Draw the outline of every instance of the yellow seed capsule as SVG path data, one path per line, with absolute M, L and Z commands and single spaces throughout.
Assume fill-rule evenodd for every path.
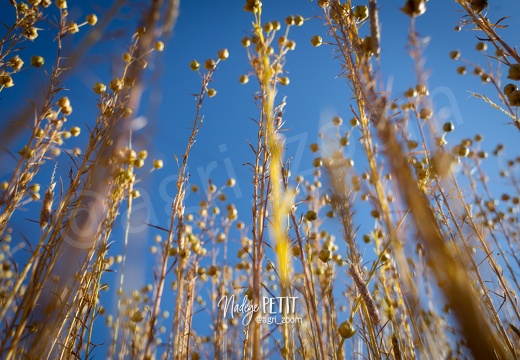
M 425 0 L 407 0 L 403 8 L 401 8 L 401 11 L 407 15 L 411 17 L 414 17 L 419 16 L 425 13 L 426 9 Z
M 229 53 L 227 49 L 222 49 L 218 51 L 218 58 L 221 60 L 225 60 L 229 57 Z
M 79 135 L 81 131 L 80 127 L 76 126 L 75 126 L 70 129 L 70 131 L 71 135 L 75 137 L 79 136 Z
M 139 310 L 136 310 L 131 316 L 131 321 L 137 323 L 141 322 L 144 318 L 142 314 Z
M 318 256 L 321 261 L 325 263 L 327 263 L 331 258 L 331 253 L 329 249 L 324 248 L 320 250 Z
M 356 329 L 353 326 L 350 321 L 347 320 L 345 321 L 339 325 L 338 330 L 338 331 L 342 338 L 350 338 L 356 333 Z
M 450 52 L 450 57 L 452 60 L 456 60 L 460 58 L 461 54 L 460 51 L 456 50 Z
M 514 91 L 518 89 L 517 85 L 515 84 L 506 84 L 503 90 L 505 95 L 508 96 Z
M 320 8 L 324 8 L 328 6 L 329 6 L 329 1 L 327 0 L 320 0 L 318 1 L 318 5 Z
M 190 63 L 190 68 L 192 71 L 196 71 L 199 70 L 200 66 L 200 65 L 196 60 L 192 60 Z
M 478 42 L 476 46 L 476 50 L 480 51 L 484 51 L 487 50 L 487 44 L 483 42 Z
M 63 108 L 63 107 L 70 106 L 70 101 L 68 97 L 63 97 L 59 99 L 58 98 L 57 105 L 59 106 Z
M 70 34 L 74 34 L 78 32 L 79 32 L 79 28 L 77 23 L 73 22 L 72 22 L 68 24 L 68 28 L 67 30 Z
M 154 45 L 154 49 L 157 51 L 162 52 L 164 49 L 164 43 L 161 41 L 156 41 Z
M 96 25 L 96 24 L 98 20 L 97 16 L 94 14 L 91 14 L 87 15 L 86 19 L 89 25 L 93 26 Z
M 355 18 L 360 21 L 364 20 L 368 18 L 368 10 L 367 6 L 363 5 L 359 5 L 355 7 L 354 14 Z
M 512 80 L 520 80 L 520 64 L 513 64 L 511 65 L 510 65 L 508 73 L 508 78 Z
M 100 82 L 99 82 L 95 84 L 93 89 L 96 94 L 102 94 L 106 92 L 106 85 Z
M 284 86 L 288 85 L 290 83 L 290 79 L 287 77 L 280 77 L 279 80 L 280 84 Z
M 146 149 L 142 149 L 144 150 L 139 151 L 137 155 L 139 158 L 145 160 L 147 158 L 148 154 L 147 150 Z
M 17 55 L 15 56 L 9 60 L 9 65 L 12 69 L 16 70 L 20 70 L 24 63 L 22 59 Z
M 333 124 L 336 126 L 341 126 L 343 122 L 343 119 L 341 117 L 337 116 L 335 116 L 332 120 Z
M 288 42 L 287 40 L 286 47 L 290 50 L 294 50 L 296 46 L 296 45 L 295 41 L 291 40 L 289 40 Z
M 432 110 L 427 108 L 422 108 L 419 113 L 419 117 L 424 120 L 427 120 L 431 118 L 433 114 Z
M 251 38 L 246 37 L 242 38 L 241 42 L 242 46 L 247 47 L 249 47 L 251 44 L 251 40 L 249 39 Z
M 216 67 L 216 62 L 212 59 L 207 59 L 204 64 L 205 69 L 210 71 L 215 69 Z
M 322 44 L 322 40 L 321 36 L 317 35 L 316 35 L 311 38 L 311 44 L 315 47 L 321 46 Z
M 44 58 L 41 56 L 32 56 L 31 59 L 31 65 L 35 67 L 36 68 L 38 68 L 44 65 Z
M 38 36 L 38 29 L 34 27 L 31 27 L 26 30 L 25 29 L 24 36 L 27 37 L 30 41 L 35 40 Z
M 272 24 L 273 23 L 268 22 L 264 24 L 263 28 L 264 32 L 269 33 L 272 31 L 273 31 L 274 27 Z
M 207 93 L 209 97 L 214 97 L 217 93 L 218 92 L 214 89 L 211 88 L 207 90 Z
M 11 76 L 7 74 L 2 74 L 4 75 L 0 75 L 0 86 L 8 88 L 14 86 L 14 82 Z
M 471 3 L 471 8 L 476 12 L 480 14 L 488 5 L 488 0 L 472 0 Z
M 294 21 L 295 25 L 298 26 L 302 26 L 304 22 L 304 18 L 300 15 L 296 15 L 298 16 L 295 16 Z
M 520 90 L 514 90 L 516 91 L 512 91 L 508 96 L 508 99 L 511 106 L 520 106 Z
M 249 81 L 249 77 L 246 75 L 241 75 L 239 79 L 240 83 L 243 84 L 247 84 Z
M 123 89 L 123 83 L 121 79 L 117 78 L 116 78 L 112 80 L 111 81 L 109 84 L 110 89 L 115 92 L 119 91 Z
M 56 6 L 60 9 L 65 9 L 67 8 L 67 4 L 66 0 L 56 0 L 55 2 Z
M 68 105 L 70 106 L 65 106 L 61 108 L 61 112 L 65 115 L 69 115 L 71 114 L 73 110 L 72 106 Z
M 153 165 L 155 169 L 161 169 L 163 166 L 163 161 L 159 159 L 155 159 L 157 160 L 154 160 Z

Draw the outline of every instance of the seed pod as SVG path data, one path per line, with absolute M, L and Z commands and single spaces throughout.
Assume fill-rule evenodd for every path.
M 327 263 L 331 258 L 331 253 L 329 249 L 324 248 L 320 250 L 318 256 L 321 261 L 325 263 Z
M 190 68 L 192 71 L 196 71 L 199 70 L 200 66 L 200 65 L 196 60 L 192 60 L 190 63 Z
M 446 132 L 452 132 L 454 129 L 454 124 L 451 122 L 447 122 L 443 124 L 443 131 Z
M 354 16 L 356 19 L 361 21 L 366 19 L 367 17 L 368 19 L 368 8 L 364 5 L 359 5 L 355 7 L 354 12 Z
M 100 82 L 99 82 L 95 84 L 93 89 L 96 94 L 102 94 L 106 92 L 106 85 Z
M 520 64 L 513 64 L 509 66 L 508 78 L 512 80 L 520 80 Z
M 38 68 L 44 65 L 44 58 L 41 56 L 32 56 L 31 59 L 31 64 L 36 68 Z
M 401 8 L 401 11 L 407 15 L 411 17 L 419 16 L 425 13 L 426 9 L 425 0 L 407 0 L 403 8 Z
M 345 321 L 339 325 L 338 330 L 338 331 L 341 336 L 341 337 L 345 339 L 350 338 L 356 333 L 356 329 L 355 329 L 350 321 L 347 320 Z
M 322 40 L 321 36 L 317 35 L 316 35 L 311 38 L 311 44 L 315 47 L 317 47 L 321 45 L 322 44 Z
M 520 90 L 515 90 L 508 95 L 508 99 L 511 106 L 520 106 Z
M 91 14 L 87 15 L 86 19 L 89 24 L 89 25 L 93 26 L 97 23 L 98 19 L 96 15 L 94 14 Z
M 204 67 L 208 70 L 214 70 L 216 67 L 216 62 L 212 59 L 207 59 L 204 64 Z
M 488 5 L 488 0 L 472 0 L 471 3 L 471 8 L 476 12 L 480 14 Z
M 20 70 L 24 63 L 22 59 L 17 55 L 15 56 L 9 60 L 9 66 L 15 70 Z
M 0 86 L 8 88 L 14 86 L 14 83 L 12 78 L 10 75 L 4 74 L 5 75 L 0 75 Z
M 505 85 L 503 90 L 505 95 L 508 96 L 514 91 L 516 91 L 518 88 L 516 84 L 508 84 L 506 85 Z

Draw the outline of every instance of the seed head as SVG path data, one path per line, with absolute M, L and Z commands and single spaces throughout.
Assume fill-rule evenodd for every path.
M 251 38 L 246 37 L 242 38 L 241 42 L 242 46 L 247 47 L 249 47 L 251 44 L 251 40 L 249 39 Z
M 411 17 L 414 17 L 419 16 L 425 13 L 426 9 L 425 0 L 407 0 L 403 8 L 401 8 L 401 11 L 407 15 Z
M 109 82 L 109 87 L 112 91 L 116 92 L 122 90 L 124 85 L 122 80 L 118 78 L 114 78 L 116 79 L 111 80 L 110 84 Z
M 354 14 L 355 18 L 360 21 L 364 20 L 368 18 L 368 10 L 367 6 L 363 5 L 359 5 L 355 7 Z
M 478 42 L 476 46 L 476 50 L 480 51 L 484 51 L 487 50 L 487 44 L 483 42 Z
M 70 34 L 74 34 L 78 32 L 79 32 L 79 28 L 77 23 L 73 22 L 72 22 L 68 24 L 68 26 L 67 30 Z
M 285 86 L 289 84 L 290 83 L 290 79 L 287 77 L 281 77 L 280 76 L 279 81 L 282 86 Z
M 0 75 L 0 86 L 8 88 L 14 86 L 14 84 L 13 80 L 11 76 L 7 74 L 2 74 L 4 75 Z
M 205 69 L 210 71 L 215 69 L 216 67 L 216 62 L 212 59 L 207 59 L 204 64 Z
M 518 86 L 515 84 L 508 84 L 506 85 L 505 85 L 503 90 L 505 95 L 508 96 L 514 91 L 518 89 Z
M 488 0 L 472 0 L 471 3 L 471 8 L 476 12 L 480 14 L 488 5 Z
M 38 29 L 34 27 L 31 27 L 26 30 L 25 29 L 24 36 L 26 37 L 30 40 L 32 41 L 36 39 L 38 36 Z
M 96 25 L 97 21 L 98 21 L 98 17 L 94 14 L 91 14 L 87 15 L 86 19 L 89 25 L 93 26 Z
M 35 67 L 36 68 L 38 68 L 44 65 L 44 58 L 41 56 L 32 56 L 31 59 L 31 65 Z
M 192 71 L 196 71 L 199 70 L 200 66 L 200 65 L 196 60 L 192 60 L 190 63 L 190 68 Z
M 66 0 L 56 0 L 55 2 L 56 6 L 60 9 L 65 9 L 67 8 L 67 4 Z
M 339 333 L 341 337 L 345 339 L 350 338 L 356 333 L 356 329 L 353 326 L 350 321 L 347 320 L 345 321 L 339 325 L 338 330 Z
M 455 128 L 453 123 L 451 122 L 447 122 L 443 124 L 443 131 L 446 132 L 452 132 L 454 129 Z
M 300 15 L 296 15 L 294 18 L 294 24 L 297 26 L 302 26 L 304 22 L 304 18 Z
M 24 63 L 22 59 L 17 55 L 15 56 L 9 60 L 9 65 L 12 69 L 16 70 L 20 70 Z
M 96 94 L 100 94 L 100 95 L 106 92 L 106 85 L 100 82 L 99 82 L 95 84 L 93 89 Z
M 218 51 L 218 58 L 221 60 L 225 60 L 229 57 L 229 53 L 227 49 L 222 49 Z
M 513 64 L 511 65 L 510 65 L 508 73 L 508 78 L 512 80 L 520 80 L 520 64 Z
M 315 47 L 321 46 L 322 44 L 322 40 L 321 36 L 317 35 L 316 35 L 311 38 L 311 44 Z
M 461 54 L 460 51 L 456 50 L 450 52 L 450 57 L 452 60 L 456 60 L 460 58 Z
M 164 43 L 161 41 L 156 41 L 154 45 L 154 49 L 160 52 L 162 52 L 164 49 Z

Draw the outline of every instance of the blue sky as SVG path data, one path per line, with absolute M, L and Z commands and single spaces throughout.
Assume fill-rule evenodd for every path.
M 253 76 L 246 86 L 238 82 L 239 76 L 249 72 L 246 51 L 240 44 L 241 38 L 249 33 L 253 19 L 251 14 L 243 11 L 243 1 L 224 2 L 194 0 L 182 1 L 177 25 L 162 54 L 155 54 L 147 76 L 152 79 L 152 86 L 145 92 L 142 105 L 137 114 L 147 117 L 148 126 L 135 133 L 134 145 L 149 149 L 150 158 L 162 158 L 166 164 L 164 169 L 149 176 L 142 182 L 143 201 L 148 201 L 137 214 L 135 221 L 138 228 L 144 220 L 167 228 L 176 172 L 175 156 L 184 151 L 195 110 L 194 94 L 200 90 L 198 73 L 190 71 L 188 64 L 194 58 L 201 63 L 208 58 L 216 58 L 218 49 L 229 48 L 230 58 L 220 63 L 212 85 L 218 92 L 217 96 L 205 101 L 203 109 L 205 120 L 190 158 L 190 184 L 204 185 L 208 176 L 220 187 L 230 175 L 237 178 L 237 186 L 228 192 L 229 199 L 237 205 L 246 225 L 250 220 L 251 173 L 243 164 L 254 159 L 246 140 L 254 140 L 256 135 L 254 121 L 259 115 L 252 96 L 258 88 Z M 310 38 L 317 33 L 327 40 L 322 20 L 315 17 L 321 12 L 315 1 L 263 1 L 263 20 L 283 20 L 286 16 L 299 14 L 308 19 L 302 27 L 292 27 L 289 38 L 296 40 L 296 49 L 288 54 L 286 69 L 291 80 L 290 86 L 279 88 L 278 100 L 287 95 L 286 120 L 287 156 L 293 157 L 292 175 L 311 175 L 313 154 L 307 149 L 310 144 L 318 141 L 318 134 L 334 114 L 350 120 L 349 106 L 352 94 L 340 74 L 339 62 L 334 60 L 331 46 L 311 47 Z M 457 131 L 447 137 L 452 145 L 459 139 L 481 133 L 485 138 L 484 148 L 491 151 L 499 141 L 514 149 L 519 134 L 504 115 L 469 94 L 467 90 L 482 91 L 497 101 L 491 85 L 481 86 L 480 79 L 469 74 L 462 77 L 455 72 L 459 63 L 449 59 L 449 51 L 459 49 L 463 55 L 487 70 L 486 59 L 475 48 L 477 33 L 466 27 L 460 32 L 452 31 L 462 15 L 454 1 L 429 1 L 427 13 L 415 20 L 420 37 L 429 37 L 429 43 L 425 50 L 425 67 L 430 73 L 429 85 L 434 105 L 440 117 L 454 122 Z M 120 69 L 128 37 L 118 35 L 121 30 L 127 30 L 136 24 L 137 17 L 133 10 L 126 9 L 125 16 L 121 16 L 112 24 L 100 43 L 90 50 L 79 68 L 63 82 L 75 110 L 69 122 L 86 130 L 85 125 L 93 124 L 96 111 L 96 95 L 90 90 L 96 81 L 109 82 L 113 69 Z M 416 84 L 413 63 L 407 53 L 406 45 L 409 28 L 409 18 L 399 11 L 398 2 L 381 2 L 380 15 L 382 35 L 381 57 L 383 81 L 388 84 L 394 98 L 402 97 L 403 92 Z M 19 86 L 0 92 L 0 108 L 4 114 L 0 124 L 5 124 L 18 107 L 24 105 L 45 79 L 42 69 L 30 69 L 14 80 Z M 128 288 L 139 288 L 150 279 L 151 254 L 143 263 L 142 255 L 152 243 L 156 230 L 146 228 L 134 234 L 129 251 L 130 272 Z M 520 13 L 520 2 L 512 0 L 492 1 L 488 16 L 493 22 L 505 15 Z M 108 6 L 104 1 L 81 2 L 69 1 L 71 17 L 83 17 L 92 11 L 101 15 Z M 53 56 L 52 39 L 48 32 L 42 32 L 39 40 L 20 53 L 27 56 L 37 53 L 49 58 Z M 515 44 L 520 28 L 518 19 L 506 19 L 503 23 L 510 27 L 503 31 L 505 41 Z M 353 135 L 348 154 L 358 162 L 364 165 L 362 148 Z M 19 212 L 14 220 L 25 225 L 28 214 L 38 214 L 39 204 L 30 204 Z M 4 165 L 0 172 L 0 179 L 5 180 L 13 161 L 3 152 L 0 158 Z M 69 159 L 62 157 L 58 159 L 61 175 L 68 173 Z M 187 194 L 188 211 L 200 201 L 199 195 Z M 40 182 L 45 185 L 54 163 L 49 163 L 42 175 Z M 85 32 L 65 42 L 67 47 L 76 47 Z M 85 130 L 80 138 L 69 147 L 81 145 L 87 139 Z M 498 174 L 492 160 L 488 161 L 489 174 Z M 27 231 L 37 233 L 37 224 L 28 224 Z M 497 175 L 490 184 L 497 187 L 502 185 Z M 4 21 L 13 14 L 2 11 L 0 19 Z M 22 144 L 28 133 L 23 133 L 16 145 Z M 345 123 L 340 131 L 347 131 L 349 126 Z M 115 237 L 122 230 L 120 226 L 115 229 Z M 371 219 L 366 219 L 367 226 L 371 227 Z M 50 70 L 51 61 L 43 68 Z

